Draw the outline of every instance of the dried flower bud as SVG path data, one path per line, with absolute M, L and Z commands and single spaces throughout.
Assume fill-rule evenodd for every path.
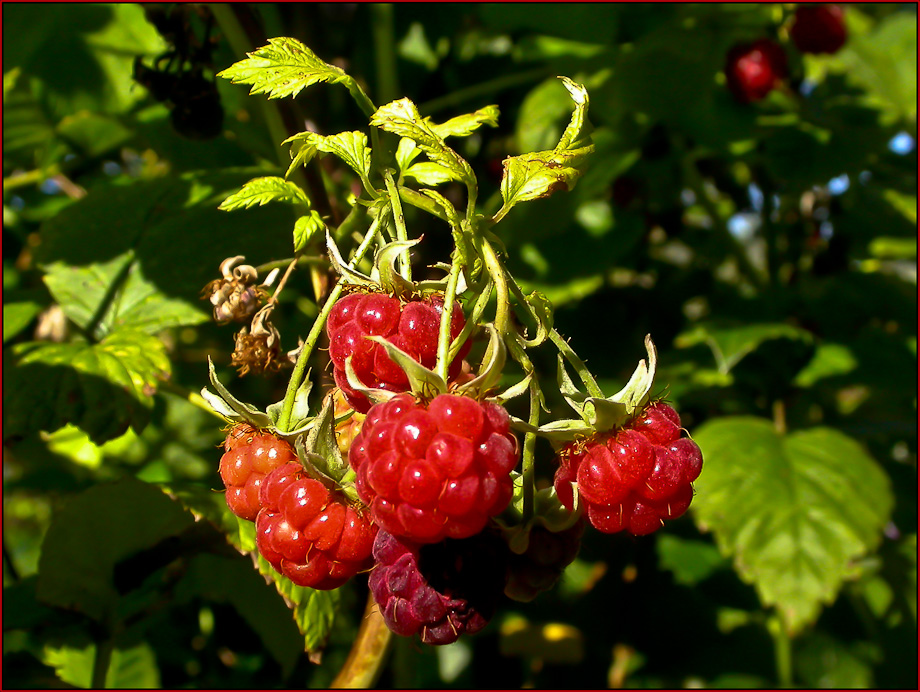
M 281 356 L 280 336 L 277 330 L 269 320 L 269 316 L 275 305 L 270 303 L 257 313 L 249 327 L 245 327 L 235 335 L 235 347 L 231 360 L 232 365 L 238 367 L 240 376 L 244 376 L 250 373 L 261 374 L 267 372 L 277 372 L 288 364 L 287 358 Z
M 258 286 L 254 285 L 258 279 L 258 272 L 250 265 L 237 264 L 246 258 L 242 256 L 235 256 L 224 260 L 219 267 L 223 278 L 212 281 L 205 286 L 201 296 L 208 299 L 213 306 L 213 318 L 219 325 L 234 321 L 243 322 L 249 320 L 268 299 L 268 295 L 264 287 L 267 283 Z

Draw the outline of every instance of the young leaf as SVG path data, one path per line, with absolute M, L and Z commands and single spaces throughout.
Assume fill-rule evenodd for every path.
M 97 444 L 119 437 L 130 427 L 139 433 L 148 421 L 158 382 L 169 377 L 170 363 L 163 344 L 159 339 L 135 330 L 121 329 L 111 333 L 97 344 L 76 342 L 63 344 L 30 342 L 13 348 L 13 354 L 21 357 L 7 371 L 4 382 L 4 438 L 8 439 L 43 431 L 54 431 L 68 423 L 76 424 Z
M 420 162 L 412 165 L 402 172 L 404 176 L 415 180 L 422 185 L 436 186 L 456 179 L 452 171 L 437 163 L 431 162 Z
M 590 125 L 587 120 L 588 98 L 587 89 L 565 77 L 560 77 L 576 104 L 573 115 L 557 146 L 551 151 L 534 152 L 508 158 L 503 162 L 504 172 L 501 187 L 503 206 L 492 219 L 497 222 L 505 216 L 512 207 L 519 203 L 548 196 L 559 189 L 571 190 L 582 173 L 581 166 L 584 160 L 595 149 L 589 137 Z
M 225 211 L 229 211 L 242 208 L 248 208 L 258 205 L 260 206 L 274 201 L 290 203 L 310 208 L 311 204 L 305 192 L 297 185 L 282 178 L 274 176 L 268 176 L 253 179 L 244 184 L 242 188 L 225 199 L 218 208 Z
M 691 508 L 701 529 L 712 531 L 722 554 L 733 556 L 735 569 L 745 581 L 753 583 L 764 606 L 776 606 L 789 633 L 797 633 L 817 618 L 822 604 L 834 601 L 845 577 L 851 575 L 855 560 L 877 547 L 894 503 L 889 478 L 853 439 L 831 428 L 813 428 L 781 436 L 770 421 L 752 417 L 726 417 L 709 422 L 695 431 L 694 438 L 703 451 L 705 469 L 695 484 L 696 494 Z
M 380 107 L 371 118 L 371 125 L 379 127 L 384 130 L 413 140 L 432 162 L 439 164 L 449 172 L 453 179 L 469 185 L 475 184 L 475 177 L 468 163 L 453 150 L 444 143 L 443 138 L 436 133 L 429 122 L 421 117 L 415 105 L 411 100 L 404 98 Z
M 266 93 L 270 99 L 297 95 L 306 87 L 322 82 L 333 84 L 338 83 L 347 83 L 352 80 L 344 71 L 319 59 L 307 46 L 294 38 L 281 37 L 269 39 L 268 44 L 251 53 L 247 53 L 247 58 L 218 73 L 217 76 L 228 79 L 234 84 L 242 84 L 253 85 L 249 94 L 259 94 Z
M 431 128 L 435 134 L 442 138 L 453 136 L 465 137 L 470 135 L 484 124 L 493 127 L 498 127 L 499 108 L 495 105 L 490 105 L 471 113 L 455 117 L 440 124 L 431 124 Z
M 307 214 L 300 217 L 296 220 L 293 234 L 294 248 L 294 253 L 299 252 L 305 248 L 310 242 L 314 238 L 323 233 L 326 229 L 325 223 L 320 215 L 317 211 L 311 209 Z

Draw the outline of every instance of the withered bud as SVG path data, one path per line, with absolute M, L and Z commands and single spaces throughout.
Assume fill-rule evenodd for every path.
M 249 320 L 268 299 L 268 293 L 263 287 L 270 284 L 270 280 L 256 287 L 258 271 L 250 265 L 238 264 L 246 257 L 236 256 L 225 259 L 220 266 L 220 271 L 223 278 L 209 282 L 202 291 L 202 297 L 208 299 L 213 306 L 213 318 L 219 325 L 233 321 L 243 322 Z M 269 277 L 272 281 L 275 275 L 274 271 Z
M 244 376 L 250 373 L 260 374 L 268 372 L 277 372 L 290 363 L 286 358 L 281 356 L 280 335 L 268 318 L 275 305 L 270 303 L 257 313 L 249 327 L 245 327 L 235 335 L 235 348 L 230 362 L 239 369 L 240 376 Z

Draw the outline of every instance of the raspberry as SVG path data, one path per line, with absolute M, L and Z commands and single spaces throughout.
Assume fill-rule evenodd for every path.
M 767 96 L 787 74 L 787 59 L 781 46 L 770 39 L 760 39 L 751 43 L 737 44 L 728 51 L 724 70 L 726 76 L 728 87 L 736 99 L 744 103 L 759 101 Z
M 847 32 L 843 17 L 843 9 L 840 5 L 828 4 L 799 6 L 795 13 L 793 25 L 790 29 L 790 35 L 798 50 L 804 53 L 824 53 L 833 54 L 840 50 L 847 41 Z
M 582 535 L 585 527 L 585 521 L 581 519 L 569 529 L 554 533 L 541 526 L 535 526 L 531 530 L 527 551 L 520 555 L 511 553 L 509 565 L 509 580 L 505 588 L 505 594 L 516 601 L 529 602 L 542 592 L 551 589 L 560 578 L 565 568 L 574 561 L 580 548 Z
M 297 458 L 292 447 L 285 441 L 266 432 L 260 432 L 245 422 L 234 427 L 227 436 L 224 445 L 226 450 L 220 461 L 219 472 L 226 489 L 225 500 L 232 512 L 243 519 L 254 521 L 261 507 L 259 498 L 260 488 L 266 475 L 278 467 Z
M 692 483 L 699 476 L 702 466 L 702 456 L 698 445 L 689 438 L 681 438 L 680 420 L 673 408 L 660 401 L 650 405 L 624 428 L 568 445 L 561 450 L 554 483 L 559 500 L 571 510 L 574 502 L 571 483 L 576 483 L 590 523 L 600 531 L 610 534 L 625 529 L 636 536 L 652 533 L 663 525 L 663 520 L 677 518 L 685 512 L 693 498 Z
M 351 355 L 354 372 L 365 386 L 396 392 L 405 392 L 409 389 L 408 379 L 400 367 L 390 359 L 381 345 L 367 339 L 366 336 L 382 336 L 430 369 L 435 367 L 443 298 L 439 296 L 403 303 L 397 298 L 381 293 L 353 293 L 339 300 L 330 311 L 327 322 L 327 332 L 330 344 L 329 350 L 334 369 L 334 379 L 350 404 L 359 412 L 366 413 L 371 405 L 367 398 L 348 385 L 345 369 L 345 361 Z M 451 338 L 456 338 L 464 327 L 465 321 L 459 304 L 455 304 L 451 314 Z M 452 380 L 460 373 L 461 363 L 471 346 L 467 341 L 449 367 L 449 376 Z
M 370 574 L 368 585 L 388 627 L 395 633 L 402 636 L 420 635 L 423 642 L 434 645 L 450 644 L 464 634 L 473 634 L 486 626 L 496 610 L 505 582 L 508 550 L 501 538 L 488 531 L 463 540 L 448 539 L 437 544 L 421 545 L 402 541 L 382 529 L 377 535 L 373 551 L 376 566 Z
M 504 510 L 512 497 L 512 480 L 509 474 L 518 462 L 518 444 L 509 428 L 510 418 L 502 406 L 457 395 L 441 394 L 427 405 L 417 402 L 410 394 L 401 394 L 371 408 L 349 452 L 349 462 L 356 474 L 356 489 L 360 498 L 370 507 L 375 521 L 386 531 L 396 536 L 420 543 L 434 543 L 446 538 L 465 538 L 481 532 L 489 519 Z
M 261 555 L 279 572 L 298 585 L 325 590 L 337 588 L 357 573 L 372 566 L 370 558 L 377 527 L 364 515 L 316 480 L 308 477 L 300 463 L 288 463 L 274 470 L 265 478 L 260 491 L 261 509 L 256 520 L 257 547 Z
M 361 428 L 365 415 L 353 410 L 346 400 L 344 395 L 340 389 L 334 388 L 331 394 L 334 406 L 333 410 L 336 418 L 352 412 L 351 417 L 335 425 L 335 435 L 337 445 L 341 454 L 346 458 L 355 437 Z

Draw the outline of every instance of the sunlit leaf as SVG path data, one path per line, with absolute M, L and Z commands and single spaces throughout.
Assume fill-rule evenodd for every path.
M 269 176 L 254 179 L 249 181 L 237 192 L 229 196 L 220 204 L 219 208 L 226 211 L 266 204 L 275 201 L 292 203 L 310 208 L 310 201 L 306 194 L 298 185 L 279 177 Z

